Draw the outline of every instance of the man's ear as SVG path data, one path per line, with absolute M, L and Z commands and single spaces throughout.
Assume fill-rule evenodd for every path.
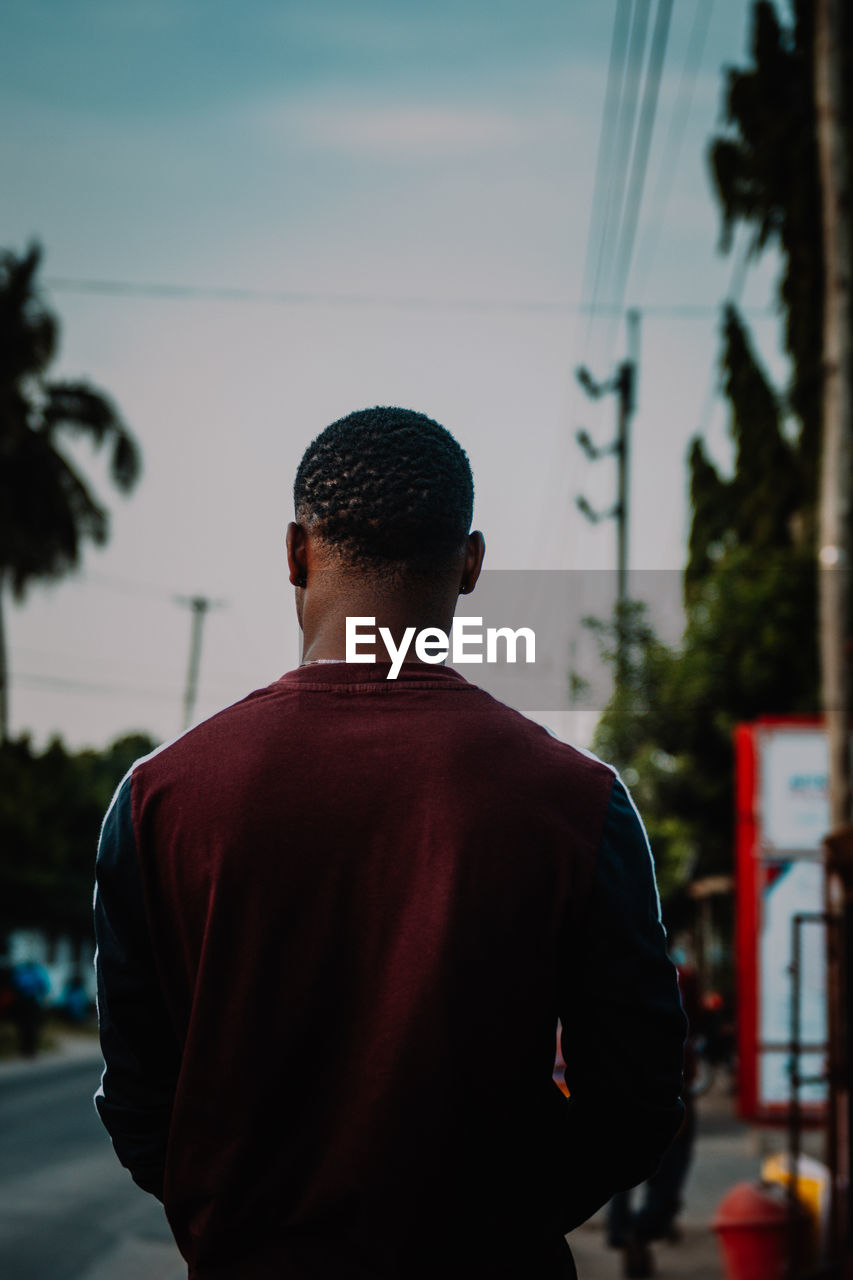
M 291 521 L 288 525 L 286 533 L 286 549 L 290 583 L 295 586 L 305 587 L 307 582 L 307 537 L 305 528 L 300 524 Z
M 474 531 L 468 535 L 465 556 L 465 563 L 460 585 L 460 594 L 468 594 L 473 591 L 481 571 L 485 550 L 485 541 L 483 535 L 480 531 Z

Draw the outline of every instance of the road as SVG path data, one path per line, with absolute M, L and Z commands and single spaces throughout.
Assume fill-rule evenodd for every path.
M 92 1097 L 98 1082 L 100 1063 L 93 1046 L 83 1046 L 66 1058 L 0 1067 L 0 1275 L 5 1280 L 185 1280 L 187 1270 L 176 1250 L 160 1204 L 137 1188 L 115 1159 L 109 1140 L 95 1113 Z
M 0 1279 L 5 1280 L 185 1280 L 186 1269 L 174 1245 L 160 1205 L 136 1187 L 117 1162 L 91 1102 L 101 1065 L 95 1045 L 82 1043 L 62 1059 L 0 1065 Z M 723 1093 L 701 1100 L 698 1144 L 688 1183 L 681 1244 L 655 1247 L 660 1279 L 720 1280 L 720 1255 L 708 1224 L 723 1194 L 738 1181 L 756 1179 L 761 1161 L 753 1132 L 732 1117 L 731 1100 Z M 586 1280 L 617 1280 L 622 1273 L 622 1255 L 605 1247 L 602 1212 L 570 1236 L 579 1271 Z

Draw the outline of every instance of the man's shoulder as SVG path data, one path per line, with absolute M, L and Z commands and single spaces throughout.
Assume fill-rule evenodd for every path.
M 566 770 L 576 776 L 596 781 L 609 789 L 618 775 L 615 769 L 592 752 L 560 737 L 548 726 L 499 701 L 488 694 L 483 695 L 488 699 L 489 709 L 494 727 L 504 734 L 508 742 L 516 744 L 539 764 L 549 763 L 559 770 Z
M 198 768 L 213 760 L 223 761 L 241 752 L 265 715 L 265 707 L 274 698 L 281 681 L 275 681 L 268 685 L 254 690 L 158 746 L 152 751 L 134 762 L 124 780 L 137 779 L 149 782 L 155 778 L 189 767 Z

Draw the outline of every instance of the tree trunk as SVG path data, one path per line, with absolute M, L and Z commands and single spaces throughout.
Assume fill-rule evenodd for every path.
M 7 651 L 3 612 L 5 591 L 5 575 L 0 570 L 0 747 L 4 744 L 8 737 L 8 672 Z

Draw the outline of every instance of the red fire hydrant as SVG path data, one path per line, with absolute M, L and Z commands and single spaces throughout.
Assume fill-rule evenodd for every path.
M 744 1182 L 733 1187 L 718 1205 L 712 1224 L 720 1243 L 727 1279 L 733 1280 L 785 1280 L 791 1273 L 792 1257 L 802 1256 L 805 1214 L 800 1205 L 795 1207 L 795 1228 L 791 1224 L 791 1209 L 788 1199 L 780 1188 L 768 1185 L 756 1185 Z

